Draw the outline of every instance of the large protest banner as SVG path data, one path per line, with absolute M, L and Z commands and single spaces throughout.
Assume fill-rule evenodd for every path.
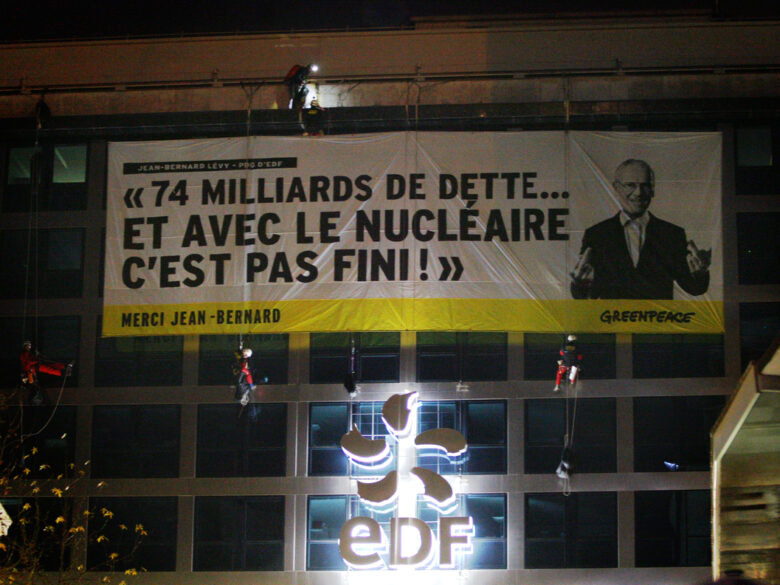
M 719 332 L 723 330 L 723 290 L 721 240 L 721 135 L 714 133 L 484 132 L 408 132 L 330 137 L 263 137 L 110 143 L 103 332 L 105 336 L 312 331 L 417 330 L 508 330 L 550 332 Z

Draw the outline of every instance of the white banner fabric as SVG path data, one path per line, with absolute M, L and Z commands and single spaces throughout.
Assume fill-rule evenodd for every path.
M 110 143 L 103 333 L 108 336 L 311 331 L 431 330 L 506 330 L 560 332 L 722 332 L 721 134 L 717 133 L 537 132 L 406 132 L 332 137 L 263 137 Z

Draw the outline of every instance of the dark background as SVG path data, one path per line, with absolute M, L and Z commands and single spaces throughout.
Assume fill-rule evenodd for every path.
M 60 0 L 23 1 L 17 0 L 5 6 L 0 22 L 0 41 L 18 41 L 196 34 L 211 34 L 411 27 L 415 18 L 436 17 L 451 17 L 459 15 L 497 16 L 516 15 L 523 18 L 580 18 L 615 15 L 630 16 L 696 12 L 723 19 L 780 18 L 780 2 L 765 0 L 529 0 L 522 1 L 472 0 L 260 0 L 141 0 L 66 1 Z

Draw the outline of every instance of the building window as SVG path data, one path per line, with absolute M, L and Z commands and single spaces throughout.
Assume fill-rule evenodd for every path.
M 24 340 L 33 341 L 33 350 L 37 349 L 45 360 L 49 360 L 65 364 L 74 360 L 72 372 L 65 381 L 67 387 L 78 386 L 80 333 L 80 316 L 54 316 L 38 317 L 28 316 L 27 320 L 17 317 L 0 318 L 0 378 L 3 387 L 18 387 L 20 380 L 21 365 L 20 361 L 21 345 Z M 49 393 L 56 391 L 62 384 L 64 378 L 43 374 L 40 378 L 41 385 L 50 389 Z
M 676 465 L 681 470 L 709 471 L 710 431 L 725 404 L 724 396 L 699 396 L 697 397 L 641 397 L 633 399 L 634 425 L 634 472 L 656 472 L 668 470 Z
M 146 406 L 95 406 L 93 413 L 92 452 L 92 477 L 103 478 L 129 478 L 178 477 L 179 466 L 180 408 L 175 405 L 150 405 Z
M 198 385 L 228 385 L 236 382 L 231 369 L 235 358 L 234 354 L 242 341 L 244 348 L 251 348 L 253 352 L 250 362 L 255 384 L 286 384 L 288 369 L 288 350 L 289 338 L 287 334 L 256 334 L 241 337 L 234 335 L 201 335 L 200 339 L 198 381 Z
M 462 512 L 455 511 L 454 515 L 460 515 L 471 516 L 474 522 L 475 530 L 473 541 L 473 554 L 466 556 L 464 569 L 505 569 L 507 565 L 506 518 L 506 496 L 491 494 L 468 494 L 459 496 Z
M 598 399 L 530 399 L 525 401 L 525 472 L 535 474 L 554 473 L 561 459 L 567 428 L 573 429 L 570 465 L 574 473 L 611 473 L 616 471 L 616 421 L 615 398 Z
M 380 512 L 370 509 L 362 503 L 358 497 L 353 495 L 339 495 L 335 496 L 310 496 L 308 502 L 307 570 L 343 570 L 348 569 L 340 554 L 339 545 L 340 532 L 343 525 L 349 518 L 358 517 L 369 517 L 376 521 L 386 535 L 390 535 L 390 522 L 394 514 L 392 509 L 388 511 Z
M 780 212 L 766 212 L 762 213 L 737 213 L 737 237 L 739 276 L 739 283 L 747 285 L 774 284 L 780 284 L 780 242 L 778 236 L 780 232 Z
M 774 195 L 780 193 L 778 189 L 780 182 L 780 126 L 772 125 L 737 128 L 735 134 L 736 165 L 735 180 L 737 195 Z
M 588 568 L 617 566 L 617 534 L 616 493 L 578 492 L 565 496 L 559 493 L 525 494 L 525 511 L 525 549 L 526 569 L 552 568 Z
M 418 412 L 418 433 L 435 428 L 453 428 L 462 433 L 467 440 L 468 448 L 465 457 L 454 461 L 438 456 L 418 456 L 418 465 L 445 474 L 464 473 L 487 474 L 506 474 L 506 403 L 502 401 L 447 401 L 421 403 Z M 382 402 L 355 402 L 351 403 L 313 403 L 310 408 L 309 475 L 361 476 L 383 474 L 386 470 L 366 469 L 351 462 L 341 449 L 340 442 L 342 437 L 354 424 L 365 438 L 386 440 L 391 447 L 395 445 L 395 441 L 382 420 Z
M 343 403 L 316 403 L 311 405 L 310 416 L 310 446 L 309 471 L 310 475 L 346 475 L 357 476 L 376 475 L 379 471 L 361 467 L 351 462 L 341 449 L 340 442 L 342 437 L 354 424 L 364 437 L 372 439 L 384 439 L 390 444 L 394 444 L 389 431 L 385 426 L 382 419 L 382 402 L 354 402 L 349 404 Z
M 84 229 L 47 229 L 31 232 L 24 230 L 5 230 L 0 235 L 0 254 L 3 259 L 3 269 L 0 281 L 0 298 L 70 298 L 81 297 L 83 286 L 83 251 Z
M 503 332 L 417 332 L 417 380 L 421 382 L 448 381 L 499 381 L 507 379 L 507 334 Z
M 632 338 L 633 378 L 674 378 L 697 377 L 724 377 L 724 351 L 722 334 L 633 334 Z
M 361 382 L 398 382 L 400 374 L 400 332 L 367 332 L 363 333 L 311 333 L 310 338 L 310 383 L 343 383 L 350 369 L 351 343 L 354 342 L 356 379 Z
M 561 334 L 527 333 L 524 336 L 524 378 L 528 380 L 550 380 L 551 386 L 554 382 L 561 348 L 566 336 Z M 577 334 L 577 347 L 583 355 L 581 377 L 587 379 L 614 379 L 616 375 L 616 343 L 614 334 Z
M 394 514 L 393 510 L 381 513 L 369 509 L 355 496 L 340 495 L 336 496 L 309 496 L 308 508 L 307 570 L 345 570 L 346 566 L 339 551 L 339 539 L 341 528 L 350 517 L 364 516 L 376 520 L 386 535 L 390 535 L 390 521 Z M 463 494 L 458 496 L 456 506 L 447 516 L 471 516 L 474 522 L 473 551 L 459 559 L 457 568 L 470 570 L 481 569 L 505 569 L 507 564 L 506 519 L 506 496 L 502 494 Z M 417 508 L 417 516 L 425 522 L 437 537 L 440 514 L 419 498 Z
M 506 518 L 506 496 L 502 494 L 462 494 L 457 496 L 457 507 L 446 516 L 471 516 L 474 526 L 474 534 L 472 538 L 473 551 L 469 554 L 461 555 L 456 565 L 458 569 L 470 570 L 491 569 L 505 569 L 507 565 Z M 438 526 L 440 514 L 419 498 L 417 516 L 425 521 L 438 539 Z
M 639 492 L 635 493 L 636 567 L 710 566 L 711 562 L 711 505 L 710 492 L 706 490 L 693 490 L 691 491 L 669 491 Z
M 284 476 L 286 471 L 286 430 L 287 408 L 285 403 L 262 403 L 242 407 L 236 404 L 198 405 L 197 455 L 197 477 L 245 477 Z
M 46 145 L 40 148 L 32 147 L 11 147 L 8 152 L 8 163 L 2 209 L 5 212 L 17 212 L 71 210 L 81 210 L 86 208 L 87 163 L 88 149 L 86 144 L 62 144 L 58 145 Z M 37 177 L 37 194 L 33 185 L 33 177 Z M 36 201 L 32 200 L 32 195 L 36 195 Z
M 760 359 L 769 348 L 772 342 L 780 330 L 780 302 L 761 302 L 759 303 L 740 303 L 739 311 L 740 321 L 740 345 L 742 370 L 746 369 L 751 361 Z
M 349 412 L 347 403 L 323 403 L 310 405 L 309 451 L 309 475 L 318 476 L 342 476 L 347 474 L 348 466 L 348 459 L 340 448 L 340 439 L 349 429 L 348 422 Z
M 112 570 L 123 571 L 133 568 L 148 571 L 174 571 L 176 567 L 176 553 L 178 505 L 176 497 L 146 497 L 128 498 L 109 497 L 105 498 L 91 498 L 90 509 L 94 519 L 90 523 L 90 529 L 96 528 L 100 533 L 91 535 L 87 556 L 87 564 L 91 570 L 105 570 L 109 568 L 104 562 L 113 551 L 119 555 L 114 564 L 110 565 Z M 113 514 L 112 521 L 103 527 L 106 517 L 102 511 L 104 509 Z M 141 538 L 138 546 L 138 526 L 139 524 L 146 533 Z M 93 540 L 99 535 L 104 535 L 109 540 L 99 543 Z
M 345 570 L 346 566 L 342 559 L 339 548 L 339 541 L 341 528 L 347 519 L 347 504 L 348 496 L 342 495 L 338 496 L 310 496 L 308 500 L 307 557 L 307 570 Z
M 182 382 L 183 337 L 179 336 L 100 337 L 100 324 L 98 324 L 98 334 L 96 342 L 95 386 L 115 387 L 122 386 L 179 386 Z
M 250 497 L 195 497 L 194 571 L 282 571 L 284 562 L 284 537 L 285 515 L 284 496 L 254 496 Z
M 441 474 L 469 473 L 480 474 L 506 474 L 506 403 L 502 401 L 439 401 L 439 402 L 422 402 L 418 411 L 419 422 L 418 433 L 437 428 L 452 428 L 463 434 L 466 439 L 468 448 L 463 458 L 453 461 L 438 454 L 418 453 L 418 465 Z

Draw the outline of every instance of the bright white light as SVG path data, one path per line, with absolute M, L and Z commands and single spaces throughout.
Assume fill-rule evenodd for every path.
M 319 68 L 317 64 L 312 64 L 310 68 L 310 69 L 312 72 L 316 72 L 320 69 Z
M 13 522 L 10 516 L 6 511 L 0 503 L 0 536 L 6 536 L 10 527 Z
M 403 535 L 401 539 L 401 556 L 405 558 L 411 557 L 421 549 L 423 543 L 421 537 L 420 532 L 413 527 L 408 525 L 400 525 L 400 533 Z

